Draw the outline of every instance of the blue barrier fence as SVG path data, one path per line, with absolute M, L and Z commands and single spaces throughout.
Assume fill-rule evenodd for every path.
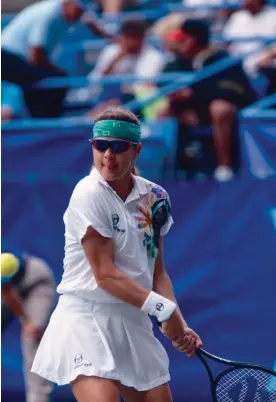
M 14 121 L 2 127 L 2 157 L 3 175 L 10 173 L 16 181 L 15 171 L 21 174 L 31 174 L 34 181 L 40 170 L 33 172 L 28 170 L 31 160 L 44 159 L 46 163 L 48 158 L 54 167 L 55 158 L 52 158 L 52 154 L 56 155 L 57 162 L 59 153 L 64 154 L 69 166 L 64 165 L 64 172 L 66 176 L 66 169 L 76 169 L 76 174 L 86 173 L 85 166 L 89 166 L 90 152 L 87 141 L 92 136 L 93 122 L 87 118 L 67 118 L 63 119 L 33 120 Z M 240 177 L 252 177 L 263 179 L 276 175 L 276 110 L 265 110 L 255 114 L 247 115 L 248 112 L 241 113 L 239 119 L 239 131 L 241 160 Z M 144 124 L 142 131 L 144 150 L 138 162 L 141 172 L 152 179 L 160 179 L 166 177 L 174 177 L 175 172 L 177 149 L 178 125 L 174 119 L 165 119 Z M 19 170 L 18 162 L 25 157 L 25 162 Z M 68 158 L 66 158 L 66 151 L 68 147 Z M 195 159 L 201 155 L 195 155 Z M 207 135 L 211 134 L 209 129 Z

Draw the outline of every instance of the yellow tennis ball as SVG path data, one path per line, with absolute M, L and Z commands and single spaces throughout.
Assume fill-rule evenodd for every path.
M 20 266 L 20 262 L 18 258 L 12 254 L 10 253 L 2 253 L 1 256 L 1 277 L 10 277 L 14 275 L 18 272 Z

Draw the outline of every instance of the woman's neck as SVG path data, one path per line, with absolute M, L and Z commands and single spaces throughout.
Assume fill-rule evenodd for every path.
M 108 183 L 110 186 L 117 194 L 123 201 L 125 201 L 132 190 L 134 183 L 133 177 L 130 173 L 128 176 L 124 176 L 123 178 L 116 180 L 108 182 Z

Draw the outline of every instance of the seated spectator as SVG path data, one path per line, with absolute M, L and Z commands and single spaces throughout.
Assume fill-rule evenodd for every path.
M 248 38 L 248 41 L 234 42 L 229 48 L 231 54 L 238 56 L 242 56 L 249 52 L 252 52 L 258 49 L 262 44 L 262 42 L 257 40 L 251 40 L 251 38 L 258 37 L 276 37 L 276 8 L 270 5 L 266 4 L 266 0 L 243 0 L 243 9 L 234 12 L 225 25 L 223 33 L 227 39 L 233 39 L 242 37 L 244 38 Z M 247 71 L 250 71 L 250 64 L 247 66 Z
M 9 121 L 13 119 L 18 118 L 26 117 L 26 112 L 25 108 L 23 95 L 22 91 L 20 87 L 14 84 L 8 82 L 2 81 L 1 84 L 1 121 Z
M 212 124 L 214 142 L 217 150 L 218 166 L 215 172 L 215 177 L 219 180 L 224 181 L 232 179 L 234 174 L 232 169 L 231 150 L 232 139 L 235 128 L 236 117 L 238 109 L 247 106 L 255 100 L 253 91 L 240 65 L 233 68 L 214 75 L 195 84 L 190 88 L 185 88 L 170 96 L 167 108 L 162 112 L 162 116 L 174 116 L 182 123 L 189 126 L 204 125 Z M 175 52 L 175 59 L 166 65 L 163 72 L 174 71 L 197 71 L 218 61 L 228 57 L 228 53 L 224 50 L 218 49 L 210 44 L 210 34 L 208 25 L 204 22 L 199 20 L 189 19 L 182 24 L 182 30 L 171 33 L 171 39 L 174 39 L 178 46 Z
M 96 65 L 94 69 L 90 74 L 91 79 L 109 75 L 135 75 L 141 77 L 154 77 L 163 67 L 165 63 L 164 55 L 156 49 L 150 46 L 145 44 L 146 31 L 147 27 L 145 22 L 141 20 L 125 20 L 122 24 L 120 32 L 116 43 L 110 45 L 104 48 L 100 54 Z M 126 86 L 116 85 L 108 85 L 103 87 L 98 102 L 100 104 L 91 114 L 98 113 L 102 108 L 106 108 L 107 104 L 105 102 L 109 101 L 108 106 L 117 105 L 126 101 L 133 97 L 133 91 L 130 85 Z
M 85 5 L 84 0 L 43 0 L 29 6 L 19 13 L 8 25 L 2 32 L 2 79 L 20 86 L 23 90 L 26 105 L 32 117 L 58 117 L 62 112 L 63 101 L 65 94 L 65 89 L 38 90 L 33 87 L 35 82 L 47 77 L 61 76 L 65 76 L 66 72 L 62 70 L 53 63 L 52 59 L 58 44 L 60 44 L 71 25 L 78 21 L 82 15 L 85 9 Z M 90 28 L 98 33 L 102 32 L 94 21 L 86 21 Z

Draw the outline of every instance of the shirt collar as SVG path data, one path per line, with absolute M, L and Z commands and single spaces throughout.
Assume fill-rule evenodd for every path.
M 134 185 L 132 190 L 127 199 L 127 202 L 137 199 L 144 195 L 148 193 L 148 186 L 146 182 L 140 177 L 138 176 L 132 175 L 134 181 Z M 90 173 L 90 177 L 95 180 L 96 180 L 104 186 L 113 190 L 108 183 L 101 175 L 99 171 L 94 167 L 93 167 Z

